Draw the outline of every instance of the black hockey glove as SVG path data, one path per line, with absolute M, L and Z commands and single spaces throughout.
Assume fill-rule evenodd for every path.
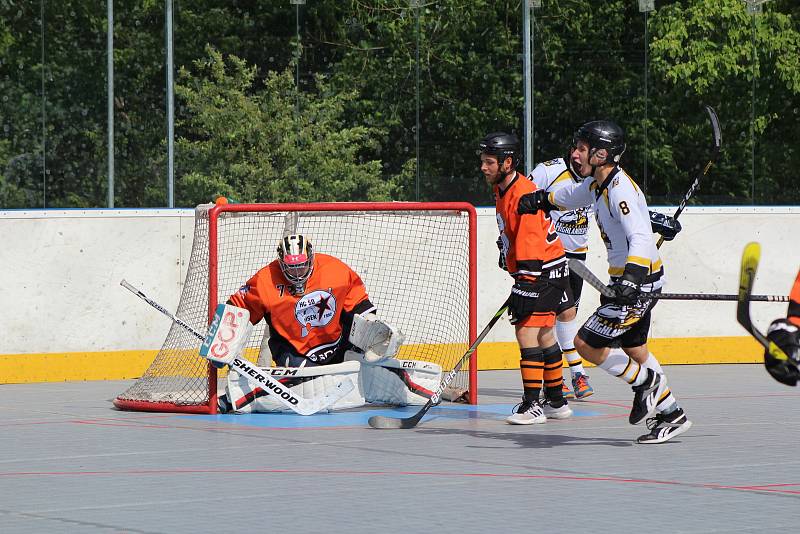
M 539 189 L 535 191 L 521 196 L 519 200 L 518 209 L 518 214 L 522 215 L 527 214 L 536 214 L 539 210 L 550 211 L 558 208 L 549 202 L 548 192 L 542 189 Z
M 655 212 L 649 211 L 652 231 L 661 235 L 665 241 L 672 241 L 682 229 L 682 227 L 678 220 L 673 217 Z
M 637 303 L 641 295 L 641 285 L 644 277 L 636 272 L 639 268 L 630 268 L 630 263 L 625 269 L 623 275 L 615 280 L 611 287 L 615 294 L 614 300 L 618 304 L 626 306 L 631 306 Z
M 503 252 L 503 247 L 502 236 L 499 236 L 496 242 L 499 252 L 498 265 L 502 270 L 507 271 L 507 266 L 504 253 Z
M 800 371 L 797 366 L 800 361 L 800 328 L 785 319 L 778 319 L 773 321 L 768 330 L 767 339 L 781 349 L 788 359 L 783 359 L 781 354 L 776 355 L 772 354 L 769 349 L 765 349 L 764 364 L 769 374 L 778 381 L 789 386 L 795 386 L 800 378 Z
M 536 310 L 536 301 L 539 295 L 534 284 L 526 281 L 517 281 L 512 288 L 509 305 L 509 311 L 511 315 L 511 323 L 515 324 L 529 316 Z

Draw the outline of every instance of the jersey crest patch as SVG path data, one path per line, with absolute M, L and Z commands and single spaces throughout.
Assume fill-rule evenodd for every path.
M 587 214 L 587 209 L 585 207 L 565 213 L 559 217 L 555 224 L 556 231 L 560 234 L 573 235 L 586 235 L 588 231 L 589 222 Z
M 335 315 L 337 303 L 335 298 L 331 291 L 317 290 L 303 296 L 295 305 L 295 314 L 296 320 L 301 324 L 301 337 L 307 337 L 310 328 L 325 326 L 332 320 Z

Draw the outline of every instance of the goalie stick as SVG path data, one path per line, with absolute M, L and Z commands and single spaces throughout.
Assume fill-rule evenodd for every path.
M 268 392 L 278 401 L 300 415 L 311 415 L 328 407 L 354 389 L 354 383 L 348 378 L 340 383 L 324 395 L 314 398 L 305 398 L 298 395 L 289 388 L 267 374 L 260 372 L 259 368 L 243 358 L 234 358 L 229 366 L 252 383 L 256 384 Z M 120 284 L 199 339 L 205 342 L 205 337 L 188 324 L 180 319 L 136 288 L 123 279 Z
M 741 297 L 741 291 L 738 295 L 730 294 L 683 293 L 663 293 L 645 294 L 646 298 L 661 300 L 699 300 L 722 301 L 738 301 Z M 596 289 L 604 296 L 614 298 L 615 294 L 611 288 L 604 283 L 581 261 L 570 259 L 569 262 L 570 269 L 574 271 L 583 279 Z M 748 294 L 747 298 L 751 301 L 778 302 L 789 302 L 788 296 L 778 295 L 754 295 Z
M 702 170 L 695 178 L 690 187 L 682 199 L 673 217 L 676 221 L 685 208 L 688 201 L 693 195 L 699 185 L 701 178 L 707 175 L 711 168 L 715 163 L 719 153 L 721 144 L 721 132 L 718 118 L 714 109 L 706 104 L 705 109 L 708 114 L 712 129 L 713 138 L 712 139 L 712 150 L 708 161 Z M 660 248 L 664 241 L 664 237 L 662 235 L 657 242 L 657 248 Z
M 768 340 L 752 323 L 749 304 L 756 273 L 760 259 L 760 245 L 754 241 L 746 245 L 742 255 L 740 270 L 740 279 L 737 309 L 737 320 L 770 354 L 774 358 L 780 360 L 789 360 L 788 356 L 774 343 Z
M 475 351 L 479 345 L 499 319 L 507 309 L 510 301 L 508 299 L 495 314 L 483 330 L 450 372 L 443 378 L 438 388 L 423 407 L 413 416 L 406 418 L 395 418 L 383 416 L 373 416 L 369 418 L 368 423 L 372 428 L 381 429 L 405 429 L 414 428 L 420 421 L 430 408 L 440 402 L 442 394 L 452 381 L 463 365 Z

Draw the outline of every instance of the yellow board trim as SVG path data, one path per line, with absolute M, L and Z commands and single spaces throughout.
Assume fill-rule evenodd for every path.
M 14 354 L 0 355 L 0 384 L 18 383 L 133 379 L 142 375 L 159 352 L 155 350 L 144 351 L 113 351 L 70 353 Z M 690 338 L 658 338 L 649 340 L 649 347 L 662 364 L 702 364 L 763 363 L 763 348 L 750 336 L 733 336 L 729 337 Z M 517 342 L 487 342 L 480 345 L 478 352 L 479 370 L 519 369 L 520 356 Z M 453 346 L 460 356 L 466 350 L 465 346 Z M 406 358 L 413 357 L 405 349 L 400 356 Z
M 718 364 L 741 363 L 763 363 L 763 348 L 750 336 L 733 336 L 731 337 L 685 338 L 656 338 L 648 340 L 648 347 L 662 364 Z M 519 347 L 516 342 L 483 343 L 479 350 L 479 370 L 519 368 Z

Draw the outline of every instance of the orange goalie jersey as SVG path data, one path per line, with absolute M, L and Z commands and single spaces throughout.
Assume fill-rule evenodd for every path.
M 374 311 L 375 307 L 370 301 L 361 278 L 347 264 L 332 256 L 318 253 L 314 255 L 313 267 L 303 295 L 296 295 L 289 291 L 292 287 L 283 275 L 277 259 L 259 271 L 236 293 L 230 297 L 229 303 L 250 310 L 250 321 L 255 324 L 265 317 L 270 329 L 270 347 L 288 344 L 299 354 L 318 364 L 334 363 L 333 358 L 343 353 L 343 348 L 348 345 L 349 326 L 355 313 L 363 314 Z
M 494 187 L 497 221 L 501 236 L 507 269 L 512 276 L 519 279 L 537 280 L 550 278 L 550 271 L 564 267 L 566 260 L 564 249 L 547 212 L 541 211 L 534 215 L 519 215 L 517 211 L 520 197 L 537 189 L 534 183 L 526 179 L 520 179 L 521 175 L 517 172 L 516 176 L 505 190 L 500 190 L 499 186 Z

